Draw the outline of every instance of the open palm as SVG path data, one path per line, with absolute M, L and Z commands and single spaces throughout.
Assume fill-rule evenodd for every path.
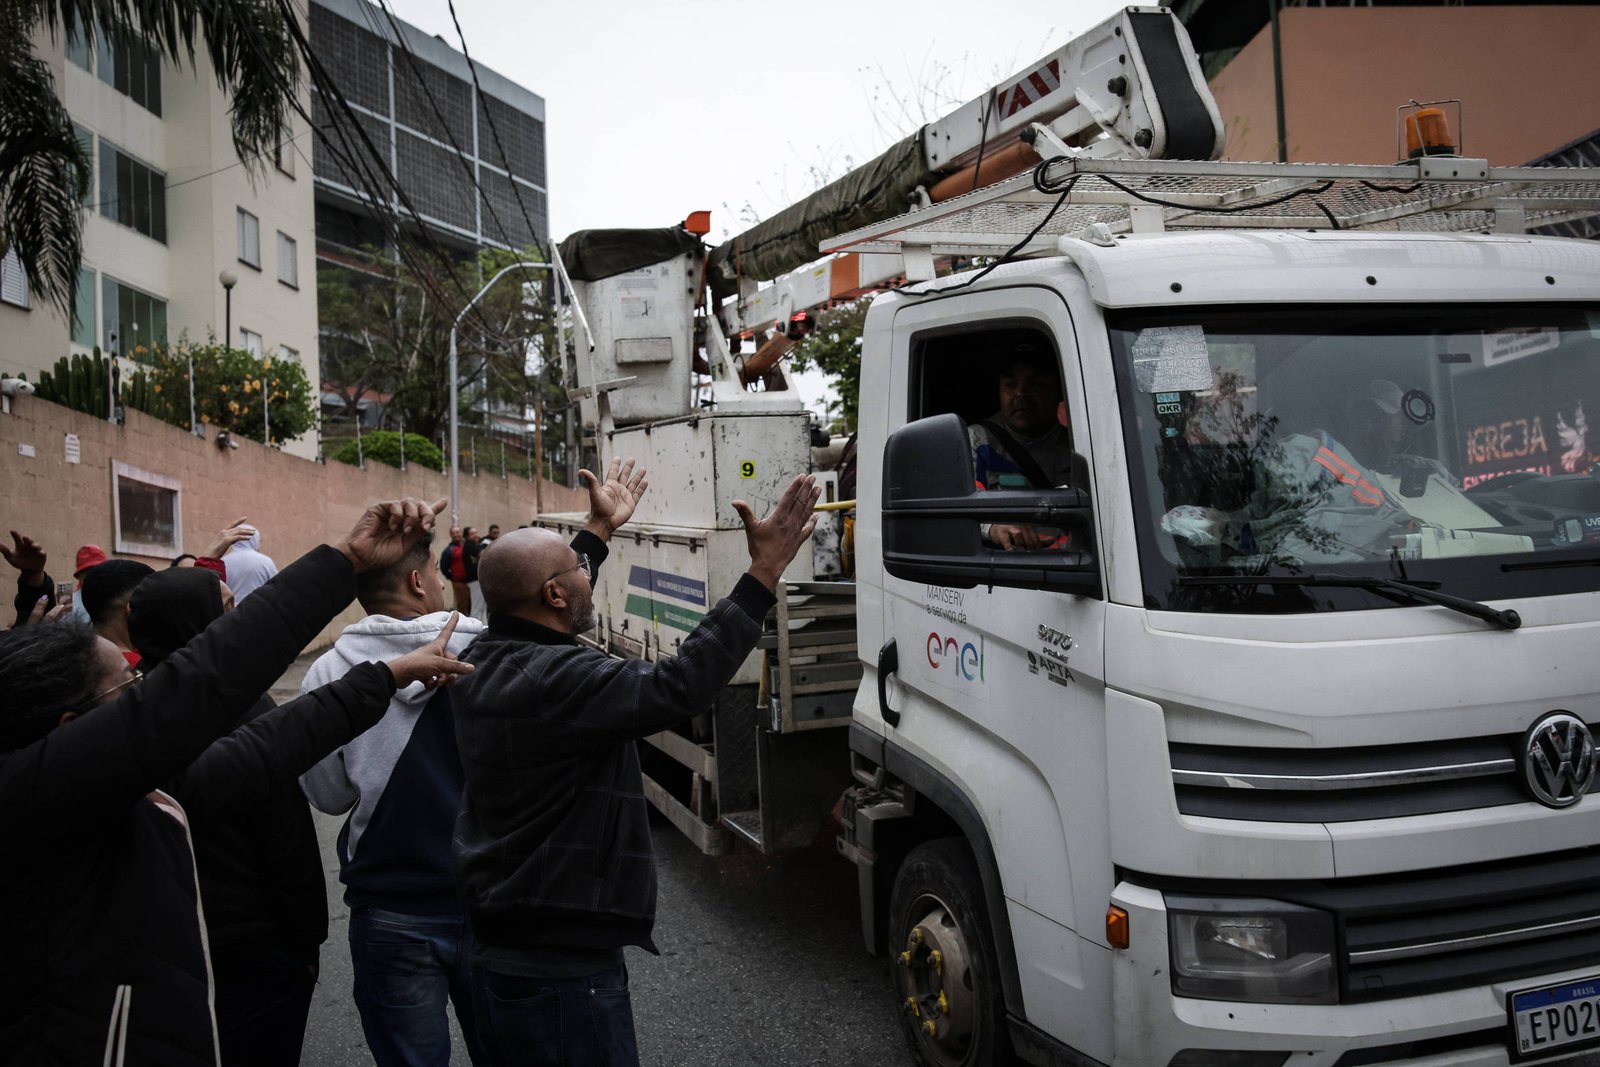
M 589 509 L 590 525 L 603 527 L 607 536 L 627 522 L 648 487 L 645 468 L 636 468 L 636 461 L 631 458 L 624 462 L 615 456 L 609 466 L 606 479 L 603 483 L 589 470 L 580 470 L 579 475 L 589 491 L 590 505 Z

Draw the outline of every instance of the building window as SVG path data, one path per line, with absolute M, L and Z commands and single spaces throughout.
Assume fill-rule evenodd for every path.
M 263 351 L 262 335 L 247 329 L 241 328 L 241 347 L 250 353 L 258 359 L 262 357 Z
M 141 346 L 146 350 L 165 343 L 167 331 L 167 303 L 161 299 L 102 275 L 102 301 L 104 341 L 107 352 L 133 357 Z
M 24 271 L 19 257 L 15 249 L 11 249 L 0 260 L 0 302 L 26 309 L 30 307 L 28 288 Z
M 274 149 L 274 164 L 280 172 L 292 179 L 295 175 L 294 157 L 295 151 L 291 130 L 287 126 L 280 131 L 280 137 Z
M 104 31 L 97 33 L 96 65 L 99 79 L 159 117 L 162 113 L 161 92 L 161 62 L 159 54 L 142 41 L 130 40 L 113 41 Z
M 74 313 L 71 332 L 71 343 L 89 349 L 95 344 L 97 286 L 95 272 L 87 267 L 79 269 L 74 297 Z
M 86 128 L 74 123 L 74 134 L 88 164 L 88 179 L 82 201 L 85 206 L 92 206 L 96 203 L 95 157 L 94 135 Z
M 101 214 L 161 242 L 166 243 L 165 176 L 132 158 L 101 136 L 99 143 L 99 204 Z
M 73 32 L 66 37 L 66 58 L 75 65 L 86 71 L 92 71 L 92 52 L 87 40 L 79 28 L 75 28 Z
M 280 231 L 277 235 L 278 280 L 289 287 L 298 289 L 297 242 Z
M 260 270 L 259 219 L 240 207 L 237 211 L 237 227 L 238 259 L 255 269 Z
M 182 553 L 181 484 L 175 479 L 143 470 L 115 460 L 112 464 L 115 547 L 116 552 L 145 556 L 172 557 Z

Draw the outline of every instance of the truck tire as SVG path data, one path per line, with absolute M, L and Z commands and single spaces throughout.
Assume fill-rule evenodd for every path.
M 890 900 L 889 933 L 890 963 L 900 1005 L 902 1025 L 914 1057 L 928 1067 L 994 1067 L 1011 1062 L 1006 1030 L 1006 1013 L 994 945 L 979 873 L 965 843 L 955 837 L 924 842 L 910 852 L 898 871 Z

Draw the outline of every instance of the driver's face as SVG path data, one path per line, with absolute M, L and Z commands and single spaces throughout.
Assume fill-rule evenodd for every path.
M 1017 364 L 1007 369 L 1000 378 L 999 403 L 1005 423 L 1011 431 L 1030 436 L 1041 434 L 1053 424 L 1061 397 L 1059 388 L 1053 376 L 1027 365 Z

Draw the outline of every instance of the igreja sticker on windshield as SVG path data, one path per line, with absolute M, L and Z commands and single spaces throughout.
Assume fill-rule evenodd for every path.
M 1203 328 L 1197 325 L 1152 327 L 1140 331 L 1131 348 L 1137 390 L 1145 393 L 1207 390 L 1213 387 L 1213 377 Z

